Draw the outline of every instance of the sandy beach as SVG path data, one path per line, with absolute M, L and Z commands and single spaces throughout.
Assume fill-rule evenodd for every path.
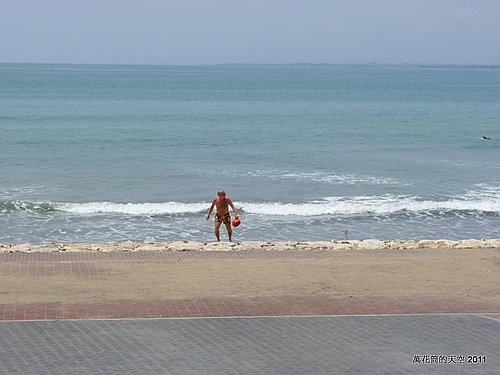
M 219 243 L 200 244 L 187 242 L 163 244 L 136 244 L 128 242 L 117 244 L 42 244 L 0 245 L 0 293 L 3 305 L 39 303 L 103 303 L 115 300 L 166 300 L 197 298 L 235 298 L 295 296 L 321 296 L 331 298 L 340 298 L 362 296 L 375 296 L 395 299 L 421 296 L 457 299 L 464 302 L 485 302 L 500 306 L 500 248 L 495 240 L 478 240 L 485 246 L 465 247 L 465 242 L 446 243 L 442 241 L 424 242 L 412 247 L 402 242 L 380 242 L 377 249 L 375 240 L 366 242 L 364 248 L 359 241 L 345 241 L 337 243 L 249 243 L 245 244 Z M 134 260 L 127 258 L 125 254 L 134 254 Z M 147 254 L 159 254 L 152 258 Z M 199 246 L 205 250 L 194 250 Z

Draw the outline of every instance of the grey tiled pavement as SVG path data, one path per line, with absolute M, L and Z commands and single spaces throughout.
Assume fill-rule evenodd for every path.
M 115 320 L 0 321 L 0 374 L 225 374 L 491 374 L 500 374 L 500 314 L 475 314 L 449 315 L 340 316 L 306 317 L 198 318 Z M 462 359 L 485 362 L 476 364 L 461 363 Z

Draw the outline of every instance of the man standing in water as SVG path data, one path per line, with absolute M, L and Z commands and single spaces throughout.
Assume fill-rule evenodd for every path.
M 230 198 L 226 197 L 226 192 L 223 190 L 218 190 L 218 197 L 214 199 L 210 208 L 207 215 L 206 220 L 210 220 L 209 219 L 214 207 L 216 207 L 215 224 L 215 235 L 218 241 L 220 241 L 220 227 L 223 222 L 225 224 L 230 242 L 232 242 L 232 236 L 231 219 L 229 211 L 229 206 L 231 207 L 234 213 L 236 218 L 238 218 L 238 214 L 236 209 Z

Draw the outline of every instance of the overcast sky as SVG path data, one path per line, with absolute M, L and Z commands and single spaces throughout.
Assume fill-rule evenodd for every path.
M 500 64 L 500 0 L 0 0 L 0 62 L 108 63 L 153 64 L 275 63 L 309 62 L 318 63 L 431 63 Z

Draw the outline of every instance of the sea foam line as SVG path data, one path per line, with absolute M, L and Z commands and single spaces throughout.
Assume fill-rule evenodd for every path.
M 292 204 L 293 203 L 244 203 L 240 206 L 245 212 L 258 214 L 308 216 L 346 214 L 388 214 L 400 212 L 423 212 L 446 211 L 479 211 L 496 213 L 500 212 L 500 199 L 496 198 L 471 200 L 455 199 L 444 201 L 437 201 L 421 200 L 417 197 L 401 197 L 397 196 L 393 197 L 376 197 L 357 197 L 353 198 L 331 197 L 325 198 L 325 201 L 317 201 L 313 202 Z
M 80 214 L 112 213 L 116 213 L 134 215 L 150 215 L 173 214 L 196 213 L 204 210 L 208 210 L 209 203 L 179 203 L 175 202 L 161 203 L 124 203 L 102 202 L 90 202 L 86 203 L 59 203 L 55 204 L 55 209 L 62 211 Z
M 411 184 L 393 178 L 385 177 L 377 177 L 365 175 L 345 174 L 330 174 L 322 171 L 304 172 L 281 171 L 275 170 L 256 170 L 248 172 L 238 171 L 233 171 L 233 174 L 240 176 L 247 176 L 270 179 L 279 181 L 282 180 L 304 181 L 322 183 L 336 185 L 356 185 L 360 184 L 375 185 L 390 185 L 407 186 Z
M 269 202 L 254 203 L 250 202 L 235 202 L 236 207 L 244 213 L 279 216 L 311 216 L 347 214 L 388 214 L 400 212 L 466 211 L 475 211 L 500 213 L 500 197 L 488 197 L 469 199 L 455 199 L 439 201 L 423 200 L 419 197 L 407 196 L 364 196 L 351 198 L 339 197 L 327 197 L 323 200 L 317 201 L 295 203 Z M 206 212 L 210 206 L 209 202 L 191 203 L 180 203 L 176 202 L 160 203 L 123 203 L 101 202 L 91 202 L 87 203 L 63 203 L 55 204 L 56 210 L 80 214 L 114 213 L 118 214 L 143 215 L 184 214 Z
M 268 202 L 241 202 L 235 201 L 235 205 L 241 212 L 260 215 L 287 216 L 354 215 L 365 214 L 389 214 L 401 212 L 417 213 L 422 212 L 445 212 L 470 211 L 492 213 L 500 213 L 500 191 L 495 187 L 485 186 L 478 190 L 471 191 L 462 196 L 436 197 L 429 198 L 407 195 L 360 196 L 350 197 L 325 197 L 318 200 L 292 203 L 272 201 Z M 49 213 L 56 211 L 85 215 L 100 214 L 151 215 L 186 214 L 195 214 L 207 212 L 210 202 L 200 202 L 184 203 L 180 202 L 146 203 L 88 202 L 81 203 L 69 202 L 36 202 L 17 200 L 1 200 L 0 205 L 0 213 L 21 212 Z

